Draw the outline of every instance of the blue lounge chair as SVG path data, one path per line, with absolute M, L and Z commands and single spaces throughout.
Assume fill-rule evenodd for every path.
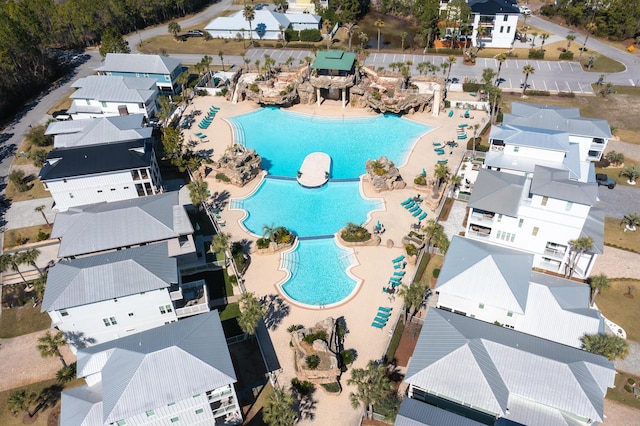
M 401 277 L 393 276 L 389 278 L 389 281 L 393 281 L 397 282 L 401 281 L 402 278 Z
M 444 155 L 445 153 L 446 152 L 442 149 L 440 149 L 436 151 L 437 155 Z
M 412 213 L 420 209 L 419 205 L 416 204 L 415 206 L 408 210 L 408 211 Z
M 389 318 L 391 315 L 391 313 L 380 312 L 380 310 L 377 314 L 378 317 L 385 318 Z
M 397 271 L 393 273 L 393 275 L 401 277 L 405 275 L 406 273 L 406 271 Z
M 434 147 L 438 147 L 442 146 L 442 143 L 441 143 L 437 141 L 432 143 Z
M 394 264 L 394 269 L 402 269 L 406 266 L 407 262 L 401 262 L 403 263 L 398 263 Z
M 379 323 L 375 322 L 372 322 L 371 326 L 372 325 L 374 327 L 381 329 L 385 327 L 386 323 L 384 324 Z
M 413 213 L 412 216 L 415 217 L 416 217 L 422 213 L 422 209 L 419 209 Z
M 415 206 L 415 201 L 413 200 L 411 200 L 411 202 L 405 205 L 404 204 L 405 209 L 409 209 Z
M 400 256 L 392 260 L 393 263 L 402 262 L 400 261 L 404 260 L 405 256 L 404 255 L 400 255 Z
M 438 162 L 436 163 L 441 164 L 447 164 L 448 162 L 448 160 L 446 159 L 444 160 L 438 160 Z
M 400 203 L 400 204 L 404 206 L 408 204 L 412 201 L 414 200 L 410 197 L 408 198 L 406 198 L 408 199 L 404 201 Z
M 374 318 L 374 322 L 383 323 L 381 324 L 386 324 L 388 320 L 388 317 L 385 317 L 377 316 Z
M 453 109 L 452 111 L 451 109 L 448 114 L 449 117 L 452 117 L 454 113 Z
M 427 212 L 423 212 L 418 218 L 419 222 L 420 221 L 424 220 L 427 216 Z
M 384 307 L 380 306 L 378 309 L 378 310 L 386 313 L 391 312 L 393 308 L 391 307 Z

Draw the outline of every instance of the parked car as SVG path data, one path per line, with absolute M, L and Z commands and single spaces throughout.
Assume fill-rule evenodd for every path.
M 69 115 L 67 111 L 68 110 L 64 109 L 63 110 L 59 110 L 52 113 L 52 117 L 57 120 L 60 121 L 64 121 L 71 120 L 72 118 L 70 114 Z
M 191 37 L 202 37 L 204 36 L 204 32 L 201 30 L 191 30 L 187 32 L 187 35 Z
M 616 181 L 612 178 L 608 177 L 608 175 L 603 173 L 599 173 L 597 174 L 596 175 L 596 179 L 598 186 L 607 186 L 607 188 L 612 189 L 616 186 Z
M 519 6 L 519 10 L 521 14 L 527 15 L 531 15 L 532 12 L 531 11 L 529 7 L 525 6 Z

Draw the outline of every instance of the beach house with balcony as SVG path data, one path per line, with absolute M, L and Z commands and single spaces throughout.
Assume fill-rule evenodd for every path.
M 435 290 L 438 295 L 437 307 L 442 309 L 490 323 L 498 324 L 525 333 L 578 348 L 582 346 L 580 338 L 586 334 L 604 333 L 604 320 L 599 311 L 590 307 L 590 287 L 586 284 L 532 271 L 533 254 L 454 235 L 438 279 Z
M 142 113 L 133 115 L 108 117 L 97 119 L 53 122 L 49 125 L 45 134 L 54 136 L 54 149 L 48 154 L 39 176 L 46 190 L 50 192 L 58 211 L 65 211 L 71 207 L 95 203 L 117 201 L 157 194 L 161 191 L 161 177 L 154 149 L 152 128 L 144 126 Z
M 520 13 L 516 3 L 509 0 L 467 0 L 468 5 L 471 9 L 472 13 L 473 29 L 471 35 L 473 46 L 492 48 L 507 48 L 512 47 L 515 39 L 519 14 Z
M 236 425 L 242 423 L 242 415 L 234 385 L 237 381 L 231 358 L 217 311 L 200 315 L 80 350 L 77 359 L 77 376 L 85 379 L 86 385 L 63 391 L 61 398 L 60 425 L 69 426 L 143 425 L 156 426 L 173 424 L 196 425 Z
M 180 85 L 176 83 L 178 76 L 184 71 L 180 60 L 170 56 L 142 54 L 108 53 L 102 65 L 95 70 L 98 75 L 127 77 L 132 78 L 151 78 L 156 80 L 156 85 L 161 94 L 174 94 L 180 91 Z
M 408 386 L 408 397 L 440 409 L 431 411 L 431 415 L 444 416 L 443 409 L 457 416 L 447 416 L 448 422 L 461 416 L 486 425 L 512 424 L 558 426 L 575 425 L 593 425 L 604 420 L 604 398 L 608 389 L 614 386 L 615 369 L 613 363 L 603 357 L 572 347 L 439 309 L 429 309 L 404 379 Z M 426 423 L 404 423 L 409 424 L 475 424 L 471 423 L 433 423 L 428 417 L 430 413 L 426 410 L 420 413 L 414 408 L 401 410 L 401 420 L 411 414 L 420 414 Z
M 158 100 L 159 91 L 154 78 L 142 78 L 102 75 L 93 75 L 78 79 L 71 87 L 78 89 L 70 95 L 73 102 L 68 112 L 74 120 L 133 114 L 142 114 L 148 119 L 154 116 L 158 108 Z

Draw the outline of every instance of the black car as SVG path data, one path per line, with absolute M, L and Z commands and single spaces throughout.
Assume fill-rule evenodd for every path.
M 608 177 L 608 175 L 603 173 L 599 173 L 597 174 L 596 175 L 596 179 L 598 186 L 607 186 L 607 188 L 612 189 L 616 186 L 616 181 L 612 178 Z
M 64 110 L 59 110 L 52 113 L 52 117 L 57 120 L 60 121 L 64 121 L 71 120 L 71 116 L 68 113 L 66 109 L 62 109 Z
M 204 37 L 204 32 L 201 30 L 191 30 L 187 32 L 187 35 L 191 37 Z

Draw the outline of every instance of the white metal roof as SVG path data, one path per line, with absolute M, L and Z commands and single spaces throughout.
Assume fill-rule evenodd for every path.
M 144 114 L 130 114 L 132 115 L 115 116 L 85 120 L 54 121 L 50 123 L 45 133 L 47 135 L 54 135 L 54 148 L 66 148 L 92 145 L 113 143 L 151 138 L 153 129 L 150 127 L 143 127 Z
M 145 103 L 157 96 L 156 80 L 152 78 L 139 78 L 115 76 L 95 75 L 91 75 L 77 80 L 71 86 L 78 89 L 69 96 L 74 100 L 81 99 L 87 99 L 99 101 L 110 102 Z
M 119 72 L 157 74 L 171 74 L 177 68 L 181 67 L 181 61 L 173 57 L 160 55 L 142 54 L 108 53 L 102 66 L 96 69 L 96 71 L 103 72 Z

